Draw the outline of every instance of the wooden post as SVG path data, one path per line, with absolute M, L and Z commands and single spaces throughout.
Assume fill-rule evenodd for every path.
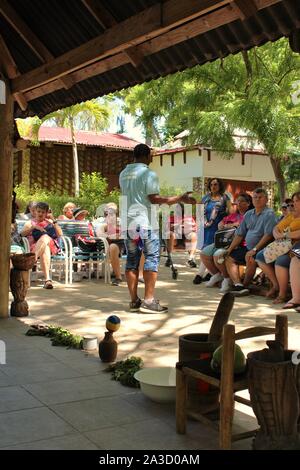
M 0 236 L 0 318 L 7 318 L 9 309 L 8 307 L 9 295 L 9 271 L 10 263 L 9 263 L 12 207 L 12 190 L 13 168 L 13 147 L 12 143 L 13 131 L 13 98 L 10 92 L 9 88 L 6 83 L 6 95 L 5 104 L 0 104 L 0 211 L 1 215 Z
M 187 414 L 186 410 L 187 406 L 187 377 L 180 369 L 176 368 L 176 429 L 177 433 L 182 434 L 186 434 L 186 424 Z
M 22 175 L 21 180 L 24 185 L 29 189 L 30 187 L 30 148 L 27 148 L 22 150 Z
M 223 334 L 223 349 L 222 354 L 221 377 L 220 404 L 220 427 L 219 444 L 221 449 L 231 449 L 232 433 L 232 426 L 234 410 L 234 391 L 233 387 L 234 371 L 235 335 L 235 327 L 231 324 L 224 325 Z
M 277 315 L 276 316 L 276 332 L 275 339 L 280 342 L 285 350 L 289 349 L 288 348 L 288 319 L 287 315 L 279 314 Z

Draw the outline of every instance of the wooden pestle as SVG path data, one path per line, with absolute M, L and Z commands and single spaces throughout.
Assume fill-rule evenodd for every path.
M 217 342 L 221 341 L 223 330 L 224 325 L 227 324 L 228 320 L 234 304 L 234 295 L 228 292 L 224 294 L 219 304 L 211 325 L 208 336 L 208 342 Z

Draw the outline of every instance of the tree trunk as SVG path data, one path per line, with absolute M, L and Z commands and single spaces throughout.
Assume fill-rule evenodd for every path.
M 163 144 L 163 140 L 162 140 L 156 127 L 152 121 L 152 128 L 153 136 L 155 136 L 158 141 L 161 147 Z
M 270 159 L 273 170 L 275 175 L 279 190 L 280 200 L 281 203 L 288 197 L 285 179 L 283 173 L 280 159 L 276 158 L 277 157 L 270 156 Z
M 69 119 L 71 131 L 72 143 L 73 158 L 74 172 L 75 193 L 75 196 L 78 197 L 79 195 L 79 167 L 78 158 L 77 145 L 75 137 L 75 133 L 74 126 L 73 117 L 70 117 Z
M 12 192 L 13 170 L 13 148 L 12 141 L 14 128 L 13 113 L 13 98 L 6 83 L 6 104 L 0 104 L 0 210 L 1 216 L 0 239 L 0 318 L 8 318 L 9 284 L 10 250 L 11 218 L 12 220 Z

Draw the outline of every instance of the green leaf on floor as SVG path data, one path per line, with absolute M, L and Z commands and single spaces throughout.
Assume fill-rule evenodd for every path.
M 83 345 L 83 338 L 78 335 L 74 335 L 69 331 L 63 328 L 50 325 L 49 326 L 45 325 L 32 325 L 30 329 L 26 333 L 27 336 L 45 336 L 51 338 L 52 346 L 65 346 L 69 348 L 78 349 L 82 349 Z
M 123 361 L 116 362 L 116 363 L 109 366 L 105 371 L 112 373 L 112 380 L 119 381 L 122 385 L 132 387 L 139 388 L 139 382 L 134 378 L 134 374 L 143 367 L 143 360 L 139 357 L 132 356 Z

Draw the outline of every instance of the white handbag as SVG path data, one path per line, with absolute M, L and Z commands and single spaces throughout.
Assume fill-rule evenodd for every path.
M 266 263 L 268 264 L 273 262 L 280 256 L 288 253 L 292 246 L 292 243 L 290 239 L 277 239 L 265 247 L 263 252 Z

